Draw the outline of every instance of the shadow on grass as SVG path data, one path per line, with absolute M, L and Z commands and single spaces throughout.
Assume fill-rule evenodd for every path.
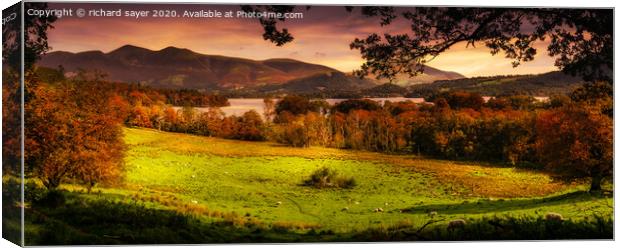
M 564 240 L 587 239 L 602 239 L 609 240 L 613 239 L 613 220 L 609 217 L 594 216 L 588 221 L 559 221 L 555 220 L 549 221 L 541 218 L 507 216 L 509 217 L 496 217 L 484 217 L 480 219 L 474 219 L 462 220 L 464 224 L 453 228 L 440 225 L 427 228 L 423 227 L 390 227 L 370 228 L 353 234 L 350 240 L 363 241 L 465 241 L 488 240 Z
M 503 211 L 510 211 L 536 208 L 546 206 L 551 206 L 569 203 L 575 203 L 589 201 L 595 198 L 603 198 L 607 197 L 599 194 L 591 194 L 585 191 L 577 191 L 559 195 L 540 198 L 517 199 L 503 200 L 505 199 L 495 200 L 487 200 L 483 199 L 475 201 L 464 201 L 460 203 L 440 204 L 432 204 L 416 206 L 401 210 L 406 213 L 427 213 L 432 211 L 436 211 L 442 214 L 478 214 L 492 212 L 500 210 Z
M 372 227 L 347 233 L 338 233 L 320 228 L 298 229 L 249 221 L 237 223 L 224 219 L 209 219 L 200 215 L 186 214 L 171 210 L 157 209 L 135 201 L 128 202 L 105 199 L 87 199 L 84 195 L 62 191 L 53 193 L 30 189 L 26 199 L 33 204 L 26 209 L 25 245 L 116 245 L 139 244 L 195 244 L 218 243 L 261 243 L 324 242 L 395 241 L 456 240 L 577 239 L 613 239 L 613 220 L 609 217 L 598 217 L 585 221 L 550 222 L 541 218 L 523 217 L 498 217 L 478 219 L 468 219 L 467 224 L 456 229 L 448 229 L 445 222 L 429 226 L 414 226 L 410 224 L 390 227 Z M 576 192 L 563 195 L 531 200 L 516 200 L 508 202 L 505 207 L 514 208 L 521 206 L 560 202 L 569 200 L 584 201 L 593 196 L 583 192 Z M 470 212 L 479 207 L 475 204 L 465 204 L 463 209 Z M 445 207 L 449 209 L 451 205 L 429 205 L 435 207 Z M 49 199 L 53 196 L 62 200 Z M 415 211 L 424 211 L 421 207 Z
M 34 205 L 26 211 L 26 223 L 31 226 L 26 239 L 26 245 L 103 245 L 126 244 L 188 244 L 213 243 L 279 242 L 298 242 L 306 240 L 306 234 L 281 228 L 276 228 L 249 223 L 242 225 L 223 220 L 206 221 L 198 216 L 180 213 L 176 211 L 150 208 L 138 203 L 115 202 L 106 200 L 87 200 L 69 197 L 62 206 L 56 206 Z

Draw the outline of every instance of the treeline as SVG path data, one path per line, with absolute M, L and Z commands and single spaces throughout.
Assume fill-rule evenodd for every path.
M 140 101 L 145 104 L 161 103 L 176 106 L 211 107 L 221 107 L 229 105 L 227 98 L 218 94 L 211 94 L 193 89 L 164 89 L 154 88 L 136 83 L 107 82 L 105 75 L 96 71 L 88 71 L 80 70 L 77 74 L 71 77 L 70 80 L 81 81 L 96 81 L 107 84 L 111 90 L 115 91 L 120 95 L 127 99 L 132 98 Z M 36 75 L 39 80 L 50 83 L 56 83 L 68 80 L 65 76 L 62 67 L 57 69 L 42 67 L 36 68 Z
M 365 99 L 353 99 L 344 101 L 332 106 L 322 100 L 313 100 L 298 96 L 287 96 L 276 102 L 265 98 L 265 112 L 262 117 L 254 111 L 248 112 L 242 116 L 225 116 L 217 109 L 199 113 L 194 108 L 166 109 L 163 118 L 148 116 L 143 120 L 156 120 L 144 123 L 130 123 L 135 126 L 154 127 L 167 131 L 182 132 L 226 138 L 248 140 L 270 140 L 296 147 L 321 146 L 392 153 L 410 153 L 448 159 L 504 162 L 519 166 L 536 166 L 549 169 L 569 178 L 590 177 L 596 180 L 591 187 L 600 189 L 600 179 L 611 174 L 612 148 L 612 106 L 611 89 L 608 83 L 587 84 L 569 96 L 556 96 L 545 102 L 540 102 L 532 97 L 523 95 L 497 97 L 485 102 L 480 94 L 464 92 L 455 92 L 439 94 L 432 97 L 432 104 L 418 104 L 410 102 L 386 102 L 382 105 L 374 101 Z

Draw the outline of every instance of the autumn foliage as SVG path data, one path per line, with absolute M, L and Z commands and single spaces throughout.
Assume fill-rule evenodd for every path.
M 118 113 L 122 108 L 107 85 L 98 82 L 71 80 L 50 84 L 41 82 L 35 77 L 29 77 L 26 83 L 26 88 L 28 97 L 25 106 L 25 144 L 28 149 L 25 155 L 27 173 L 32 173 L 41 179 L 44 185 L 50 189 L 56 188 L 65 180 L 69 179 L 86 184 L 89 188 L 100 182 L 111 182 L 119 179 L 122 171 L 122 162 L 124 146 L 122 139 L 122 120 Z
M 537 135 L 535 144 L 538 155 L 547 168 L 556 172 L 568 179 L 587 177 L 592 178 L 591 191 L 601 190 L 601 180 L 605 177 L 611 176 L 613 167 L 613 120 L 604 114 L 595 106 L 587 105 L 571 104 L 563 107 L 542 112 L 536 122 Z
M 53 83 L 41 83 L 33 79 L 28 88 L 27 121 L 27 146 L 33 148 L 26 155 L 31 171 L 41 178 L 48 187 L 55 188 L 65 179 L 77 180 L 91 186 L 98 182 L 117 180 L 122 173 L 122 155 L 121 126 L 153 128 L 157 130 L 252 141 L 270 140 L 295 147 L 321 146 L 391 153 L 408 153 L 448 159 L 502 162 L 515 166 L 545 168 L 566 179 L 589 177 L 593 179 L 592 190 L 600 189 L 600 180 L 611 175 L 612 137 L 611 99 L 602 86 L 583 86 L 570 97 L 564 96 L 553 97 L 549 102 L 540 102 L 531 97 L 517 95 L 496 97 L 486 101 L 479 94 L 462 92 L 442 93 L 432 97 L 432 103 L 392 102 L 380 103 L 363 99 L 346 100 L 332 106 L 323 100 L 314 100 L 298 96 L 288 96 L 278 100 L 266 99 L 264 115 L 252 111 L 236 116 L 227 116 L 215 106 L 199 110 L 191 106 L 172 105 L 166 96 L 184 96 L 171 102 L 186 101 L 196 94 L 181 91 L 164 94 L 135 85 L 107 83 L 75 79 L 68 79 Z M 596 100 L 588 100 L 592 94 Z

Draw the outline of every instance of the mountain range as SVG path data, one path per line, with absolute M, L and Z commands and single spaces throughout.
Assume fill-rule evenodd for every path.
M 296 60 L 284 58 L 278 58 L 263 60 L 254 60 L 241 58 L 202 54 L 186 49 L 174 47 L 168 47 L 157 51 L 130 45 L 126 45 L 107 53 L 99 51 L 88 51 L 75 53 L 62 51 L 51 52 L 44 55 L 38 63 L 39 66 L 54 68 L 62 66 L 66 73 L 75 73 L 81 69 L 88 71 L 97 71 L 106 74 L 108 80 L 124 82 L 133 82 L 158 88 L 180 88 L 218 90 L 251 89 L 263 92 L 295 92 L 308 93 L 333 90 L 352 91 L 371 88 L 386 82 L 369 78 L 360 79 L 351 75 L 323 65 L 308 63 Z M 424 74 L 414 78 L 400 75 L 394 83 L 402 86 L 406 86 L 422 83 L 430 83 L 437 80 L 447 80 L 464 78 L 463 75 L 453 72 L 448 72 L 427 66 Z

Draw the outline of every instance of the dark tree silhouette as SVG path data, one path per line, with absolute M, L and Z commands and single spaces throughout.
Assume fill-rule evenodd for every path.
M 24 30 L 25 34 L 24 45 L 24 69 L 29 71 L 42 54 L 50 49 L 47 40 L 47 30 L 53 28 L 52 24 L 57 18 L 55 15 L 41 17 L 37 16 L 25 16 L 24 21 Z M 21 60 L 20 39 L 22 30 L 20 26 L 21 24 L 20 19 L 21 14 L 18 14 L 18 18 L 14 21 L 10 22 L 3 26 L 3 59 L 8 65 L 15 66 L 21 65 Z M 40 3 L 30 2 L 25 4 L 25 9 L 47 9 L 47 3 Z M 20 68 L 12 68 L 17 71 Z
M 379 17 L 381 26 L 391 25 L 397 18 L 402 18 L 411 25 L 409 32 L 400 34 L 370 34 L 365 38 L 357 38 L 350 44 L 350 48 L 359 50 L 362 56 L 366 61 L 356 73 L 360 78 L 371 73 L 379 78 L 394 79 L 396 75 L 402 73 L 415 76 L 423 72 L 425 64 L 457 43 L 466 42 L 468 46 L 474 46 L 481 43 L 489 48 L 491 55 L 503 52 L 507 58 L 512 59 L 515 67 L 524 62 L 533 60 L 538 51 L 533 46 L 536 41 L 550 40 L 547 51 L 550 56 L 556 56 L 555 66 L 569 74 L 583 77 L 587 81 L 612 81 L 613 55 L 613 10 L 609 9 L 492 8 L 417 7 L 413 8 L 401 8 L 368 6 L 361 8 L 362 15 L 370 17 Z M 278 20 L 271 20 L 267 24 L 261 19 L 265 32 L 264 37 L 280 46 L 293 40 L 292 35 L 285 29 L 277 36 L 273 36 Z M 275 9 L 280 12 L 292 12 L 291 7 Z M 353 7 L 345 7 L 350 12 Z
M 263 38 L 268 41 L 272 42 L 278 46 L 281 46 L 292 41 L 293 41 L 293 37 L 286 28 L 279 30 L 276 25 L 278 21 L 283 21 L 286 19 L 282 18 L 277 19 L 275 18 L 259 18 L 260 23 L 264 29 Z M 284 5 L 271 5 L 273 6 L 266 5 L 258 6 L 244 5 L 240 7 L 243 11 L 247 13 L 256 12 L 265 12 L 263 11 L 278 13 L 283 13 L 281 14 L 292 12 L 296 6 Z

